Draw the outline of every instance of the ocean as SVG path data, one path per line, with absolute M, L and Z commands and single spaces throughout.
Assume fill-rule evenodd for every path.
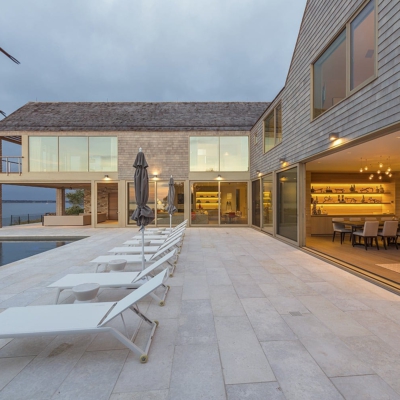
M 36 216 L 47 213 L 54 213 L 56 209 L 56 203 L 2 203 L 2 222 L 3 226 L 9 226 L 11 222 L 11 216 L 13 216 L 13 220 L 15 220 L 14 216 L 21 216 L 25 220 L 28 214 Z M 67 202 L 66 207 L 70 206 Z

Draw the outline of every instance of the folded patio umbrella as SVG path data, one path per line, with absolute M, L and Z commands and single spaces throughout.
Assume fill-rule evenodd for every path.
M 167 210 L 169 214 L 170 218 L 170 229 L 172 226 L 172 214 L 177 210 L 174 204 L 175 196 L 175 192 L 174 181 L 172 175 L 171 176 L 169 182 L 168 196 L 167 199 Z
M 135 169 L 134 180 L 135 195 L 137 207 L 130 218 L 135 221 L 140 228 L 139 230 L 142 234 L 142 270 L 146 269 L 145 268 L 144 239 L 145 226 L 152 222 L 154 219 L 154 213 L 147 204 L 149 193 L 149 187 L 148 174 L 147 170 L 148 166 L 144 154 L 140 148 L 133 165 Z

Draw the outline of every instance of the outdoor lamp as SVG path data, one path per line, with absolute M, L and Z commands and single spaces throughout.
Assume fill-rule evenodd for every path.
M 217 180 L 221 180 L 222 178 L 220 174 L 217 176 Z
M 279 162 L 281 163 L 285 163 L 286 161 L 286 156 L 283 156 L 279 158 Z
M 329 134 L 329 139 L 330 141 L 334 141 L 338 139 L 339 138 L 339 134 L 336 132 L 332 132 L 330 133 Z
M 106 176 L 105 174 L 103 180 L 111 180 L 111 177 L 110 179 L 109 175 L 106 174 Z

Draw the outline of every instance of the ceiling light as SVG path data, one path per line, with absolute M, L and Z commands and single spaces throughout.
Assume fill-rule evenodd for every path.
M 392 177 L 392 174 L 390 172 L 389 177 Z
M 360 168 L 360 173 L 362 173 L 363 172 L 363 168 Z
M 377 172 L 379 175 L 381 172 L 381 170 L 378 169 Z
M 381 161 L 379 164 L 379 168 L 382 168 L 383 167 L 383 163 Z
M 391 169 L 389 166 L 387 170 L 388 171 L 389 171 L 390 173 Z
M 382 178 L 381 174 L 379 177 L 380 181 Z

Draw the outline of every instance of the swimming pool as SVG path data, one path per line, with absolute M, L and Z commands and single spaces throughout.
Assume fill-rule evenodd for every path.
M 28 257 L 74 242 L 74 241 L 82 239 L 82 237 L 77 238 L 73 238 L 54 240 L 21 240 L 17 238 L 14 240 L 6 240 L 0 239 L 0 266 L 2 266 Z

